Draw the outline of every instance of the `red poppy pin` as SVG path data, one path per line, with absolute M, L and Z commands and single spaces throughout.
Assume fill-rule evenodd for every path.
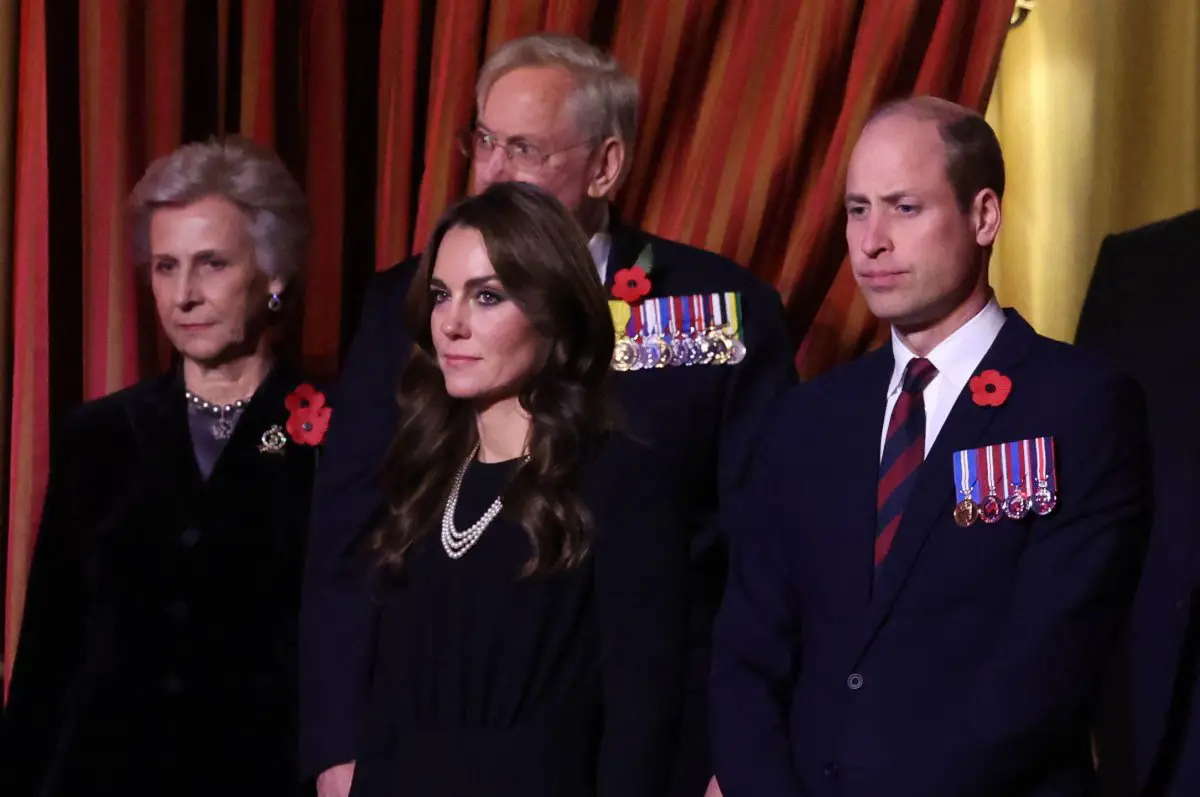
M 612 296 L 629 304 L 635 304 L 648 295 L 652 287 L 649 279 L 649 275 L 653 268 L 653 252 L 648 244 L 639 255 L 633 266 L 617 271 L 614 277 Z
M 1010 378 L 993 369 L 989 369 L 973 377 L 969 383 L 973 400 L 977 405 L 987 407 L 998 407 L 1005 403 L 1012 389 L 1012 383 Z
M 317 446 L 321 443 L 326 433 L 332 412 L 331 408 L 325 405 L 325 396 L 311 385 L 306 383 L 299 385 L 285 400 L 285 405 L 289 412 L 286 428 L 289 436 L 296 442 L 303 445 Z

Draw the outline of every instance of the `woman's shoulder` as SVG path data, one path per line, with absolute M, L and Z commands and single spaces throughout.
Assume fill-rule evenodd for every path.
M 124 431 L 129 427 L 130 419 L 149 406 L 154 406 L 162 397 L 166 390 L 167 376 L 158 376 L 143 380 L 133 385 L 103 396 L 87 401 L 68 412 L 63 421 L 63 428 L 67 438 Z

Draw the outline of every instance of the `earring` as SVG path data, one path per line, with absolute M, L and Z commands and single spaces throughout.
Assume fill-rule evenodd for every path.
M 278 312 L 280 309 L 282 304 L 280 296 L 278 293 L 272 293 L 267 304 L 269 310 L 273 312 Z

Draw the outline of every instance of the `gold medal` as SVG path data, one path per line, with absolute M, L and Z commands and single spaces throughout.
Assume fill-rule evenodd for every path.
M 974 501 L 970 498 L 965 498 L 956 505 L 953 514 L 954 520 L 959 527 L 965 528 L 973 525 L 976 521 L 978 514 L 978 507 Z
M 621 337 L 616 343 L 614 347 L 612 363 L 613 368 L 618 371 L 623 372 L 631 370 L 635 368 L 638 356 L 638 350 L 637 346 L 633 341 L 626 337 Z

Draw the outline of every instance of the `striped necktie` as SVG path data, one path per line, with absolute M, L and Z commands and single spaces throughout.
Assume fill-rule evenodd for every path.
M 874 549 L 874 561 L 877 568 L 882 564 L 890 550 L 904 510 L 925 455 L 925 413 L 923 390 L 937 374 L 937 368 L 926 358 L 913 358 L 907 365 L 903 379 L 902 391 L 892 410 L 880 465 L 877 495 L 877 525 Z

